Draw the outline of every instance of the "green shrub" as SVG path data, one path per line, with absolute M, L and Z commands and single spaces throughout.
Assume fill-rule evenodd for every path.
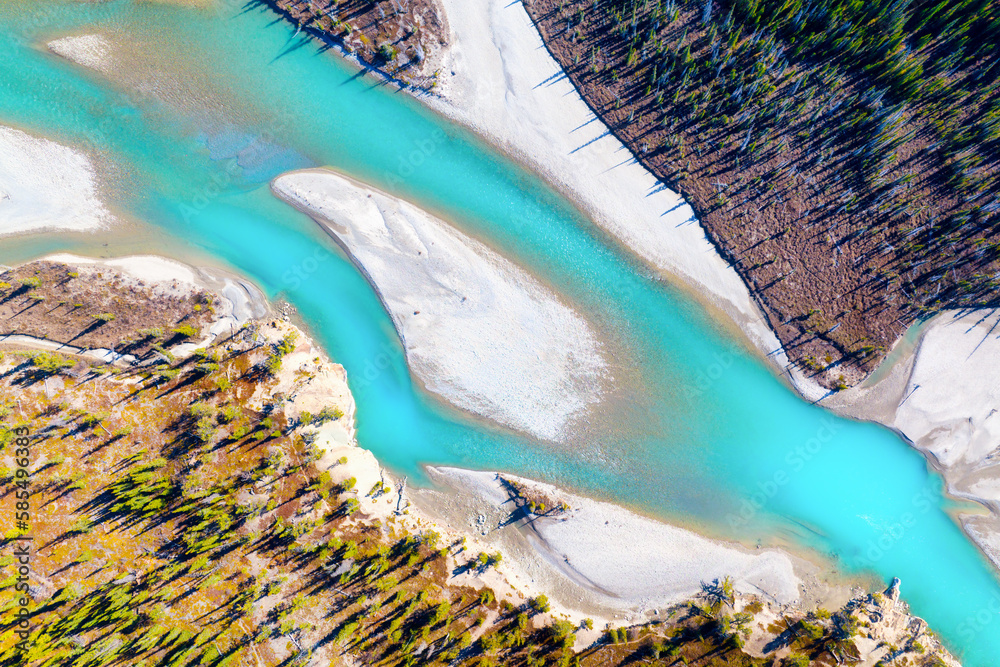
M 233 422 L 240 414 L 239 408 L 233 405 L 225 405 L 220 411 L 218 417 L 218 421 L 223 424 L 227 424 Z
M 296 332 L 292 331 L 282 338 L 282 340 L 277 344 L 276 348 L 278 353 L 284 356 L 294 351 L 297 343 L 298 335 Z
M 32 365 L 41 372 L 49 374 L 55 374 L 74 366 L 76 363 L 57 354 L 46 352 L 38 352 L 31 356 Z
M 386 42 L 379 46 L 376 55 L 379 60 L 384 63 L 388 63 L 392 62 L 396 59 L 398 52 L 396 48 L 393 45 Z
M 529 606 L 535 611 L 541 613 L 547 613 L 550 609 L 549 601 L 546 595 L 541 594 L 536 597 L 531 599 L 529 602 Z
M 314 422 L 321 425 L 331 421 L 339 420 L 344 414 L 342 410 L 338 407 L 331 407 L 327 406 L 322 409 L 320 413 L 316 417 Z
M 191 338 L 196 336 L 200 333 L 198 329 L 191 325 L 181 325 L 171 330 L 173 333 L 182 338 Z
M 822 627 L 804 620 L 799 622 L 801 629 L 805 635 L 814 641 L 821 639 L 825 633 Z
M 264 363 L 264 366 L 267 372 L 272 375 L 276 375 L 282 369 L 283 357 L 277 354 L 271 354 Z
M 211 418 L 206 416 L 198 420 L 196 427 L 196 435 L 201 442 L 209 442 L 214 437 L 215 431 L 214 422 Z

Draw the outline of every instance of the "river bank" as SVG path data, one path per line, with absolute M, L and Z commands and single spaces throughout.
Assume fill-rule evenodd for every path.
M 433 96 L 415 95 L 423 104 L 468 128 L 535 172 L 577 204 L 613 240 L 644 261 L 661 278 L 679 285 L 693 298 L 735 324 L 730 330 L 749 341 L 749 345 L 811 401 L 829 392 L 788 362 L 786 353 L 743 282 L 710 241 L 687 203 L 636 161 L 587 106 L 544 47 L 536 29 L 521 4 L 447 2 L 442 3 L 450 36 L 440 51 L 441 73 Z M 182 84 L 177 74 L 160 69 L 116 35 L 89 34 L 58 39 L 47 43 L 52 52 L 136 90 L 142 100 L 151 95 L 202 113 L 229 105 L 224 95 L 198 80 Z M 195 100 L 187 87 L 202 89 L 207 101 Z
M 485 266 L 451 257 L 431 230 L 444 228 L 445 224 L 412 207 L 332 173 L 318 171 L 297 173 L 280 177 L 273 186 L 276 192 L 312 216 L 342 243 L 385 300 L 410 299 L 405 303 L 387 305 L 407 346 L 425 344 L 413 330 L 411 312 L 428 316 L 427 331 L 452 331 L 454 327 L 444 326 L 433 316 L 440 306 L 435 296 L 441 277 L 426 271 L 418 246 L 433 255 L 435 270 L 449 276 L 447 284 L 452 285 L 444 296 L 446 303 L 455 288 L 460 293 L 480 292 L 485 279 L 482 273 Z M 975 500 L 994 510 L 997 502 L 987 487 L 994 479 L 962 481 L 933 453 L 934 440 L 926 437 L 931 428 L 920 429 L 915 417 L 906 411 L 917 402 L 905 403 L 912 395 L 914 386 L 927 385 L 923 394 L 930 405 L 940 405 L 939 394 L 950 392 L 953 384 L 960 383 L 969 394 L 957 393 L 950 410 L 944 408 L 939 420 L 964 424 L 964 416 L 955 413 L 955 407 L 976 405 L 985 414 L 996 401 L 990 392 L 993 375 L 983 369 L 994 367 L 996 357 L 990 345 L 977 344 L 983 354 L 963 367 L 953 356 L 957 350 L 964 350 L 977 334 L 971 328 L 959 334 L 955 322 L 938 325 L 933 322 L 925 328 L 922 341 L 909 356 L 902 357 L 878 384 L 835 394 L 827 393 L 821 404 L 840 413 L 857 418 L 877 421 L 893 427 L 933 461 L 936 468 L 946 476 L 952 495 Z M 532 541 L 514 530 L 499 539 L 510 549 L 520 549 L 525 556 L 534 558 L 534 571 L 546 571 L 543 561 L 564 567 L 565 553 L 555 558 L 554 552 L 573 552 L 579 560 L 582 554 L 601 554 L 597 560 L 604 568 L 614 561 L 613 554 L 603 553 L 592 543 L 581 543 L 565 548 L 551 547 L 546 539 Z M 497 493 L 503 491 L 470 473 L 452 474 L 432 469 L 431 478 L 456 490 L 447 503 L 467 508 L 468 498 L 477 498 L 488 506 L 505 504 Z M 669 574 L 659 570 L 660 583 L 675 595 L 656 596 L 657 585 L 647 582 L 644 587 L 648 594 L 644 600 L 629 600 L 632 606 L 661 607 L 668 601 L 693 594 L 695 581 L 679 576 L 674 568 Z M 996 564 L 996 514 L 989 519 L 982 516 L 964 516 L 961 522 L 970 536 Z M 641 553 L 654 553 L 668 560 L 685 552 L 683 545 L 669 554 L 662 545 L 677 542 L 676 535 L 660 534 L 654 529 L 642 530 L 640 517 L 629 514 L 630 535 L 644 534 L 651 537 L 648 546 L 636 549 Z M 815 569 L 807 568 L 808 575 L 795 574 L 772 563 L 763 579 L 769 582 L 769 588 L 758 582 L 753 584 L 775 599 L 787 603 L 793 599 L 786 590 L 780 591 L 774 587 L 776 581 L 799 582 L 806 576 L 817 578 Z M 589 595 L 605 593 L 606 587 L 593 583 L 603 578 L 602 569 L 583 565 L 585 572 L 571 565 L 564 574 L 563 585 L 582 585 Z M 701 576 L 718 568 L 713 562 L 726 563 L 726 568 L 735 576 L 738 569 L 729 558 L 711 555 L 704 549 L 691 549 L 698 554 Z M 824 596 L 843 597 L 842 593 L 829 592 L 829 584 L 813 583 L 805 597 L 820 605 Z M 951 336 L 960 335 L 966 343 L 954 344 L 946 340 L 936 341 L 942 326 L 947 326 Z M 431 387 L 439 382 L 432 368 L 419 373 L 419 363 L 414 371 Z M 485 361 L 489 368 L 510 367 L 515 353 L 502 360 Z M 618 544 L 629 540 L 626 534 L 606 535 L 603 543 Z M 456 265 L 467 265 L 471 271 L 464 281 L 455 279 Z M 422 239 L 416 246 L 407 241 L 402 249 L 394 245 L 393 237 Z M 580 535 L 596 535 L 598 531 L 584 520 L 579 528 Z M 934 370 L 943 364 L 952 370 L 952 374 L 942 376 Z M 455 372 L 470 373 L 468 362 L 455 365 Z M 401 265 L 418 262 L 418 268 L 398 273 Z M 919 360 L 919 368 L 931 367 L 911 377 L 915 360 Z M 508 322 L 522 316 L 505 313 L 499 321 Z M 482 341 L 484 335 L 468 335 L 462 339 Z M 499 322 L 486 327 L 494 332 L 503 330 Z M 662 582 L 676 580 L 679 587 L 675 589 Z M 422 284 L 417 302 L 413 289 Z M 525 373 L 523 368 L 519 375 L 537 377 L 538 373 Z M 934 438 L 942 437 L 941 429 L 935 429 Z M 993 455 L 992 445 L 983 455 Z M 678 561 L 672 567 L 684 570 Z M 442 517 L 440 508 L 431 511 Z M 544 376 L 555 377 L 551 369 Z M 970 485 L 977 482 L 978 486 L 974 491 Z M 445 512 L 453 521 L 455 514 Z M 413 276 L 426 276 L 422 281 Z M 623 596 L 615 596 L 619 604 Z M 399 256 L 400 252 L 413 258 Z
M 637 1 L 624 3 L 635 30 L 626 31 L 613 5 L 593 6 L 584 1 L 526 0 L 524 4 L 551 54 L 563 67 L 592 109 L 651 171 L 675 186 L 697 208 L 699 221 L 743 278 L 796 363 L 827 387 L 852 386 L 870 373 L 909 324 L 930 311 L 994 303 L 997 250 L 992 228 L 970 220 L 966 211 L 995 188 L 991 169 L 981 171 L 976 189 L 957 177 L 945 127 L 973 126 L 993 84 L 976 73 L 983 61 L 970 57 L 948 80 L 968 82 L 964 101 L 931 108 L 923 94 L 935 79 L 934 66 L 914 71 L 909 92 L 893 91 L 893 109 L 869 102 L 890 60 L 863 47 L 861 21 L 841 23 L 845 42 L 854 41 L 851 55 L 802 47 L 799 21 L 788 16 L 759 21 L 719 7 L 688 5 L 666 13 Z M 917 49 L 932 51 L 936 40 L 958 43 L 965 24 L 958 22 L 927 29 L 916 48 L 912 29 L 921 10 L 913 9 L 897 37 Z M 893 116 L 892 141 L 878 130 L 860 119 Z M 962 146 L 971 153 L 987 149 L 988 143 L 970 140 Z M 858 57 L 869 63 L 859 71 Z M 937 152 L 938 140 L 948 147 Z
M 970 470 L 982 464 L 974 455 L 959 472 L 936 455 L 935 437 L 903 401 L 923 381 L 927 401 L 949 393 L 954 382 L 964 388 L 958 395 L 969 408 L 955 408 L 939 418 L 957 424 L 970 418 L 980 425 L 985 421 L 980 408 L 993 403 L 992 382 L 997 366 L 990 344 L 979 348 L 982 338 L 971 327 L 959 334 L 960 324 L 948 325 L 944 322 L 957 318 L 972 322 L 989 317 L 990 310 L 975 311 L 965 316 L 955 312 L 942 313 L 923 333 L 924 342 L 907 360 L 895 365 L 892 376 L 873 389 L 862 383 L 840 394 L 823 387 L 792 363 L 737 272 L 716 251 L 685 202 L 636 161 L 583 100 L 559 63 L 550 57 L 532 20 L 520 3 L 487 2 L 473 3 L 443 0 L 453 34 L 448 52 L 453 76 L 444 78 L 439 90 L 443 98 L 425 100 L 433 108 L 468 127 L 534 169 L 585 209 L 596 223 L 669 279 L 681 279 L 700 300 L 722 311 L 803 397 L 846 416 L 877 421 L 897 430 L 944 473 L 952 495 L 978 500 L 991 509 L 993 518 L 970 517 L 962 521 L 973 540 L 997 563 L 1000 540 L 1000 505 L 989 474 Z M 947 356 L 945 338 L 954 339 L 953 349 L 978 349 L 975 362 Z M 985 426 L 974 426 L 975 438 L 983 437 Z M 919 370 L 912 379 L 907 375 L 914 365 Z
M 261 4 L 265 3 L 307 32 L 325 41 L 362 67 L 405 89 L 427 92 L 436 87 L 440 71 L 442 50 L 447 46 L 447 21 L 436 0 L 415 0 L 405 3 L 357 0 L 309 3 L 302 4 L 288 0 L 258 0 Z
M 455 546 L 449 565 L 448 585 L 494 590 L 498 599 L 520 607 L 543 597 L 548 601 L 542 621 L 567 620 L 577 627 L 575 649 L 601 646 L 607 628 L 626 628 L 630 634 L 681 618 L 687 601 L 699 598 L 715 582 L 732 580 L 734 613 L 749 613 L 754 620 L 744 639 L 748 655 L 764 659 L 790 659 L 796 652 L 784 628 L 808 622 L 836 633 L 840 616 L 829 622 L 824 609 L 843 610 L 865 626 L 858 636 L 836 645 L 839 655 L 855 655 L 861 667 L 873 667 L 888 658 L 932 656 L 950 667 L 959 666 L 923 621 L 912 616 L 900 598 L 899 581 L 883 594 L 870 595 L 862 588 L 828 576 L 823 567 L 778 549 L 753 549 L 709 538 L 634 513 L 619 506 L 574 495 L 556 487 L 513 475 L 448 468 L 428 468 L 436 488 L 412 488 L 383 468 L 353 437 L 353 401 L 349 393 L 337 402 L 348 406 L 347 426 L 352 436 L 345 441 L 340 423 L 332 431 L 320 426 L 316 443 L 326 451 L 321 464 L 330 467 L 335 482 L 347 481 L 357 489 L 360 510 L 377 523 L 386 522 L 415 534 L 433 534 L 438 541 Z M 299 392 L 280 390 L 289 377 L 300 377 L 304 369 L 291 362 L 282 372 L 274 395 L 287 397 L 290 415 L 318 406 L 301 400 Z M 306 337 L 287 361 L 307 360 L 311 373 L 329 361 L 316 362 L 322 352 Z M 295 328 L 274 322 L 261 330 L 275 344 Z M 501 554 L 499 562 L 491 567 L 478 567 L 482 554 Z M 544 499 L 545 504 L 526 508 L 527 497 Z M 346 383 L 336 391 L 344 396 Z

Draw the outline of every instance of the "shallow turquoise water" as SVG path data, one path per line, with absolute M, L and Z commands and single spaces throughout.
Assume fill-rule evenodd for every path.
M 418 479 L 423 462 L 506 469 L 575 488 L 736 539 L 782 540 L 813 548 L 836 561 L 842 571 L 902 577 L 905 598 L 976 667 L 994 664 L 1000 652 L 1000 588 L 992 570 L 943 510 L 940 482 L 921 458 L 887 429 L 837 419 L 799 399 L 684 295 L 654 280 L 542 183 L 466 134 L 433 116 L 408 97 L 365 80 L 261 10 L 231 6 L 211 12 L 117 2 L 98 5 L 49 5 L 40 13 L 0 2 L 0 121 L 75 145 L 97 148 L 101 160 L 115 166 L 114 205 L 142 222 L 131 234 L 149 249 L 185 256 L 210 257 L 253 278 L 269 294 L 290 300 L 332 356 L 346 367 L 358 404 L 359 440 L 395 470 Z M 528 268 L 563 294 L 607 334 L 618 363 L 638 370 L 615 372 L 629 381 L 607 412 L 565 445 L 536 442 L 474 420 L 444 406 L 413 384 L 390 320 L 367 283 L 310 221 L 269 195 L 267 180 L 287 169 L 312 164 L 331 165 L 441 213 Z M 158 99 L 115 87 L 35 47 L 46 38 L 84 31 L 92 25 L 146 45 L 154 56 L 168 58 L 189 92 Z M 56 250 L 94 250 L 94 241 L 74 235 L 0 246 L 0 262 Z M 110 236 L 107 252 L 131 251 L 135 243 Z

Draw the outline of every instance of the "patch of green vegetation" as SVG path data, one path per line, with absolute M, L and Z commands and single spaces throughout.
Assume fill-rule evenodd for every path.
M 75 362 L 61 355 L 47 352 L 37 352 L 30 357 L 32 365 L 39 371 L 46 374 L 56 374 L 74 366 Z
M 198 335 L 199 333 L 198 329 L 191 325 L 184 324 L 172 329 L 172 333 L 176 334 L 179 338 L 192 338 Z

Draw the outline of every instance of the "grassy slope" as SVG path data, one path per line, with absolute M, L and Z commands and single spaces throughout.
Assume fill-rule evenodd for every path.
M 525 4 L 556 59 L 562 64 L 588 103 L 647 167 L 686 196 L 719 249 L 745 279 L 792 358 L 828 386 L 853 383 L 871 370 L 914 317 L 942 308 L 996 303 L 1000 252 L 998 161 L 1000 154 L 1000 119 L 997 3 L 986 0 L 951 2 L 867 3 L 845 0 L 725 0 L 527 0 Z

